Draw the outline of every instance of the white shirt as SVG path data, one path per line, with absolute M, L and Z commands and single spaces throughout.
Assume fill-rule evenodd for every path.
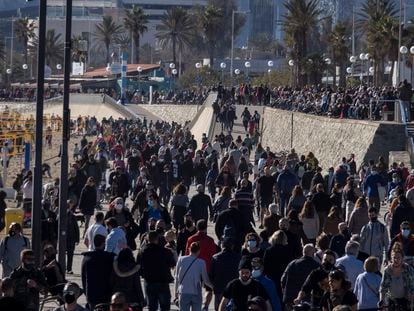
M 100 235 L 102 235 L 106 237 L 108 233 L 107 234 L 107 229 L 102 224 L 96 223 L 95 223 L 87 229 L 86 236 L 85 240 L 88 240 L 88 249 L 89 251 L 93 251 L 95 250 L 94 241 L 95 236 L 99 234 Z

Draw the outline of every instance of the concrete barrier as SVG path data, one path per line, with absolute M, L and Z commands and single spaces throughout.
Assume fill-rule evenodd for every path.
M 377 160 L 380 155 L 388 158 L 389 151 L 401 151 L 405 150 L 405 139 L 404 126 L 393 122 L 376 122 L 346 119 L 336 119 L 293 112 L 266 107 L 263 116 L 264 121 L 262 143 L 264 147 L 268 146 L 273 150 L 290 150 L 291 144 L 299 154 L 306 154 L 311 150 L 318 159 L 322 167 L 326 169 L 331 166 L 339 164 L 342 156 L 348 156 L 353 153 L 358 164 L 371 159 Z

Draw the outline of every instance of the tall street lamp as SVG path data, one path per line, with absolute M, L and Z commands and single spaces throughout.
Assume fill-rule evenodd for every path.
M 23 81 L 25 84 L 26 80 L 26 72 L 28 68 L 28 65 L 27 64 L 23 64 L 22 67 L 24 74 L 24 79 Z
M 373 77 L 373 82 L 374 80 L 374 75 L 375 69 L 372 65 L 371 67 L 369 67 L 368 83 L 368 87 L 369 85 L 370 80 L 369 78 L 371 74 Z
M 326 70 L 326 89 L 328 86 L 328 81 L 329 67 L 331 64 L 332 63 L 330 58 L 327 58 L 324 60 L 327 67 Z M 336 83 L 336 81 L 333 81 L 334 86 Z
M 195 65 L 195 66 L 197 70 L 197 82 L 199 86 L 201 86 L 200 75 L 200 70 L 202 66 L 203 65 L 199 62 L 198 61 Z
M 293 61 L 292 59 L 288 61 L 288 65 L 290 66 L 291 70 L 291 86 L 294 86 L 295 85 L 294 80 L 294 74 L 293 72 L 295 63 L 294 60 Z
M 405 68 L 406 66 L 405 61 L 405 57 L 408 52 L 408 48 L 405 46 L 401 46 L 400 48 L 400 52 L 402 55 L 402 79 L 405 79 Z M 400 79 L 401 81 L 401 76 Z
M 249 11 L 241 11 L 233 10 L 232 13 L 232 20 L 231 39 L 231 55 L 230 68 L 230 72 L 231 82 L 233 85 L 233 69 L 234 51 L 234 40 L 235 14 L 247 14 L 251 12 Z
M 246 69 L 246 83 L 249 83 L 249 68 L 251 67 L 251 63 L 248 61 L 246 61 L 244 65 Z
M 143 70 L 144 69 L 140 66 L 137 67 L 138 77 L 138 84 L 139 100 L 141 97 L 141 92 L 140 77 L 141 73 Z
M 173 86 L 174 91 L 175 89 L 175 77 L 178 73 L 177 69 L 173 68 L 175 69 L 172 69 Z
M 268 82 L 270 85 L 270 77 L 272 69 L 274 65 L 274 62 L 271 60 L 269 60 L 267 64 L 269 68 L 268 71 Z
M 410 54 L 411 54 L 413 58 L 412 57 L 411 72 L 411 85 L 413 80 L 413 75 L 414 59 L 414 46 L 411 46 L 410 49 Z
M 224 62 L 220 63 L 221 73 L 221 77 L 222 75 L 221 79 L 223 84 L 224 84 L 224 69 L 226 68 L 226 64 L 227 63 Z
M 359 56 L 359 58 L 361 61 L 360 79 L 360 80 L 361 86 L 363 82 L 363 78 L 364 64 L 364 60 L 366 60 L 366 55 L 365 53 L 361 53 Z

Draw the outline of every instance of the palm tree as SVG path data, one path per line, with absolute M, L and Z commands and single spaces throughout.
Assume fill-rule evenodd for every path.
M 340 70 L 339 73 L 339 86 L 344 87 L 346 80 L 346 70 L 345 68 L 349 53 L 349 28 L 347 24 L 340 22 L 335 25 L 335 26 L 329 36 L 328 40 L 330 44 L 331 49 L 331 53 L 333 57 L 333 63 L 338 66 Z M 336 81 L 336 69 L 334 74 L 335 78 L 334 81 Z
M 222 31 L 221 31 L 223 23 L 222 22 L 223 14 L 222 10 L 218 7 L 209 4 L 199 17 L 201 22 L 201 26 L 204 34 L 208 50 L 210 61 L 210 66 L 213 66 L 214 58 L 217 46 L 217 44 L 220 40 L 222 36 Z
M 126 11 L 126 16 L 124 19 L 124 25 L 126 29 L 130 31 L 133 43 L 133 47 L 132 49 L 134 57 L 133 61 L 138 64 L 140 60 L 139 58 L 140 38 L 142 34 L 148 30 L 147 24 L 148 22 L 147 16 L 144 13 L 143 8 L 133 5 L 132 9 Z
M 36 27 L 36 26 L 33 20 L 29 20 L 29 18 L 25 17 L 26 18 L 21 18 L 15 21 L 14 24 L 14 33 L 19 41 L 23 43 L 24 51 L 24 60 L 27 65 L 28 57 L 28 46 L 29 40 L 34 39 L 35 35 L 34 31 Z
M 128 49 L 131 43 L 131 38 L 127 35 L 129 34 L 122 34 L 118 36 L 115 41 L 117 45 L 118 44 L 119 44 L 121 51 L 128 51 Z
M 106 62 L 109 63 L 110 59 L 110 47 L 111 43 L 115 41 L 118 36 L 122 33 L 122 26 L 116 24 L 112 17 L 107 15 L 103 17 L 103 22 L 96 25 L 95 36 L 96 37 L 104 44 L 106 51 Z
M 308 37 L 310 30 L 316 27 L 320 13 L 321 13 L 320 9 L 318 8 L 319 0 L 292 0 L 284 4 L 287 12 L 284 16 L 283 26 L 285 30 L 287 44 L 290 45 L 292 57 L 295 63 L 296 84 L 302 85 L 305 81 L 303 76 L 301 60 L 308 54 Z
M 158 28 L 159 30 L 156 36 L 159 41 L 163 47 L 171 46 L 173 55 L 173 63 L 176 63 L 177 45 L 181 52 L 185 46 L 189 46 L 192 35 L 192 31 L 194 27 L 194 22 L 187 10 L 180 7 L 174 7 L 166 12 L 161 19 L 161 23 Z
M 390 0 L 367 0 L 361 10 L 359 25 L 367 37 L 368 51 L 374 61 L 374 72 L 375 80 L 378 84 L 382 84 L 384 76 L 384 63 L 391 49 L 391 45 L 395 45 L 395 28 L 396 18 L 395 20 L 396 11 L 394 1 Z
M 54 29 L 50 29 L 46 31 L 45 46 L 45 64 L 51 67 L 57 64 L 62 63 L 64 55 L 64 44 L 61 38 L 61 34 L 56 34 Z M 35 55 L 35 54 L 38 49 L 38 39 L 37 36 L 29 47 L 31 54 Z

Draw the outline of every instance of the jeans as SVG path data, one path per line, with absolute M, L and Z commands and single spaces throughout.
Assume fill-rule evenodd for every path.
M 181 294 L 179 300 L 179 310 L 182 311 L 190 311 L 190 309 L 193 311 L 201 311 L 202 305 L 202 295 L 185 294 Z
M 154 311 L 158 310 L 158 304 L 161 311 L 166 311 L 170 310 L 171 296 L 169 287 L 169 283 L 149 283 L 145 282 L 145 289 L 147 297 L 148 303 L 148 311 Z

